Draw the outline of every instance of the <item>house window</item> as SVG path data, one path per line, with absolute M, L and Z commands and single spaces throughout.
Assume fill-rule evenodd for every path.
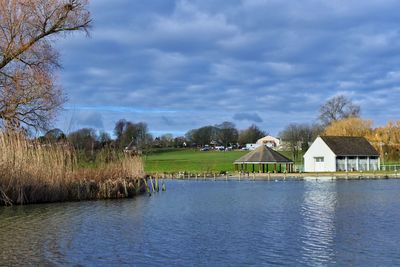
M 324 157 L 315 157 L 315 162 L 324 162 Z

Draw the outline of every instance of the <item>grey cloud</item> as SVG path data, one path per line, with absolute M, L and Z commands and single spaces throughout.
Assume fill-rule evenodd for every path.
M 162 122 L 166 125 L 172 126 L 176 125 L 176 122 L 172 119 L 168 117 L 164 116 L 161 117 Z
M 315 119 L 320 105 L 330 96 L 339 93 L 347 93 L 362 106 L 362 114 L 380 122 L 396 117 L 398 113 L 397 105 L 400 52 L 400 36 L 398 28 L 400 2 L 388 0 L 319 2 L 310 0 L 300 2 L 292 1 L 237 0 L 231 1 L 193 0 L 170 0 L 162 1 L 150 0 L 145 2 L 123 0 L 111 1 L 92 1 L 91 6 L 94 19 L 92 37 L 88 39 L 80 35 L 70 36 L 59 44 L 63 66 L 60 81 L 68 95 L 70 106 L 99 106 L 96 110 L 102 116 L 106 130 L 112 129 L 113 123 L 123 115 L 132 116 L 133 120 L 147 121 L 152 131 L 182 132 L 207 124 L 217 124 L 239 114 L 238 127 L 247 127 L 250 120 L 270 128 L 271 133 L 278 132 L 289 122 L 308 122 Z M 153 112 L 154 109 L 175 112 L 163 118 Z M 120 112 L 116 112 L 102 106 L 122 107 Z M 258 121 L 254 114 L 261 118 L 268 117 L 268 121 Z M 379 101 L 373 101 L 372 96 L 379 97 Z M 293 113 L 288 116 L 288 109 Z
M 103 129 L 104 127 L 102 114 L 98 112 L 91 112 L 79 111 L 73 119 L 74 119 L 75 126 L 79 128 L 84 127 L 89 127 L 97 129 Z
M 236 113 L 235 115 L 234 113 L 233 119 L 237 121 L 241 121 L 245 120 L 259 123 L 263 122 L 262 118 L 256 113 Z

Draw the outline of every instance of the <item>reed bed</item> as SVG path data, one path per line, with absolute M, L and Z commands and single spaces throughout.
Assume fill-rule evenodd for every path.
M 85 168 L 79 167 L 75 150 L 67 145 L 43 144 L 28 139 L 21 134 L 9 133 L 0 133 L 0 205 L 4 205 L 83 200 L 130 197 L 145 190 L 142 180 L 144 176 L 142 158 L 123 155 L 108 157 L 113 160 L 102 161 L 94 168 Z

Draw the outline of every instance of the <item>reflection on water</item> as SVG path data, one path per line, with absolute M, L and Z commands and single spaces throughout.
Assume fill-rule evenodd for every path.
M 335 231 L 335 222 L 334 220 L 337 194 L 336 196 L 336 182 L 324 181 L 320 182 L 316 181 L 311 182 L 307 181 L 305 184 L 304 197 L 301 209 L 302 225 L 304 232 L 302 235 L 302 262 L 314 265 L 319 265 L 326 262 L 334 263 L 334 251 L 333 247 Z
M 350 265 L 400 265 L 400 180 L 364 181 L 295 181 L 265 182 L 242 181 L 238 182 L 186 181 L 168 181 L 168 192 L 156 194 L 151 197 L 144 196 L 131 200 L 99 201 L 26 206 L 22 207 L 0 208 L 0 265 L 86 265 L 185 266 L 198 265 L 202 266 L 245 265 L 306 265 L 310 266 L 331 265 L 345 266 Z

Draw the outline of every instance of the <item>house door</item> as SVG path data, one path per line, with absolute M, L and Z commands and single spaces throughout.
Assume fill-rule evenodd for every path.
M 326 171 L 325 168 L 325 166 L 324 157 L 315 157 L 314 160 L 315 172 L 322 172 Z

